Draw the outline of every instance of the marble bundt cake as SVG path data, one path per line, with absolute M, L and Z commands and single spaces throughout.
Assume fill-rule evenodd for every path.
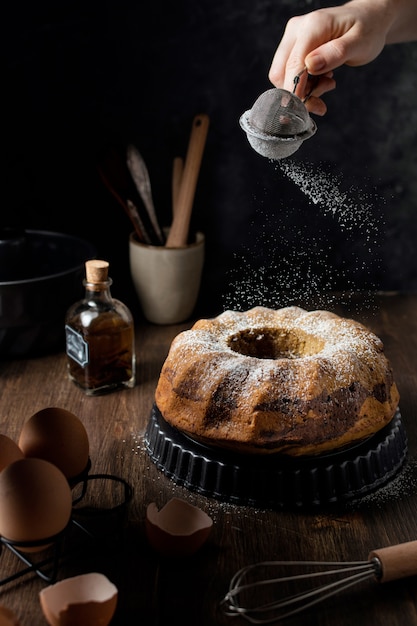
M 256 307 L 246 312 L 227 311 L 215 318 L 198 320 L 192 328 L 179 334 L 172 343 L 160 375 L 155 396 L 156 404 L 166 422 L 193 438 L 211 445 L 230 447 L 239 452 L 266 453 L 280 452 L 289 455 L 309 455 L 332 451 L 370 436 L 390 422 L 398 406 L 399 396 L 390 365 L 385 356 L 381 340 L 361 324 L 326 311 L 306 311 L 298 307 L 289 307 L 277 310 Z

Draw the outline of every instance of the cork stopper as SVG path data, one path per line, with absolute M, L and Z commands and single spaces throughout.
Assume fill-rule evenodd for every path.
M 106 282 L 108 279 L 108 272 L 109 264 L 107 261 L 99 260 L 90 260 L 85 263 L 86 271 L 86 279 L 87 283 L 92 283 L 94 284 Z

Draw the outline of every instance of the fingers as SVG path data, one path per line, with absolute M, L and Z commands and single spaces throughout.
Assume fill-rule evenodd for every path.
M 336 88 L 336 81 L 334 80 L 332 71 L 320 76 L 315 76 L 309 75 L 307 71 L 303 71 L 295 73 L 289 73 L 285 84 L 284 88 L 296 94 L 304 101 L 309 112 L 322 116 L 327 112 L 327 107 L 321 97 L 324 94 Z M 280 87 L 279 83 L 275 86 Z
M 304 45 L 300 46 L 300 40 L 297 34 L 299 32 L 298 23 L 301 28 L 301 22 L 302 18 L 296 17 L 289 20 L 280 44 L 275 52 L 269 73 L 269 80 L 276 86 L 292 91 L 294 86 L 294 77 L 298 75 L 305 67 L 305 57 L 309 50 Z
M 336 82 L 333 78 L 333 72 L 330 72 L 323 76 L 316 77 L 316 81 L 313 87 L 306 93 L 299 95 L 304 102 L 308 111 L 317 115 L 322 116 L 327 112 L 327 107 L 325 103 L 321 98 L 321 96 L 330 91 L 334 90 L 336 86 Z M 308 82 L 307 84 L 307 90 L 308 88 Z
M 317 10 L 307 14 L 291 18 L 288 22 L 282 39 L 275 53 L 269 73 L 270 80 L 277 87 L 292 90 L 294 77 L 305 67 L 311 75 L 329 76 L 329 72 L 344 64 L 355 66 L 366 64 L 376 58 L 384 47 L 386 38 L 387 22 L 382 19 L 385 15 L 378 4 L 357 2 L 349 2 L 341 6 Z M 321 86 L 324 90 L 321 95 L 335 86 L 322 81 Z M 301 80 L 297 93 L 303 95 L 303 85 Z
M 327 105 L 322 99 L 317 97 L 311 96 L 305 103 L 306 108 L 309 112 L 319 116 L 324 116 L 327 111 Z
M 336 86 L 332 73 L 333 70 L 348 61 L 350 52 L 350 44 L 355 43 L 355 37 L 351 37 L 351 29 L 355 30 L 355 21 L 344 6 L 314 11 L 308 14 L 291 18 L 287 24 L 283 37 L 275 53 L 269 73 L 270 80 L 276 86 L 292 91 L 294 87 L 294 78 L 305 66 L 310 75 L 319 76 L 319 80 L 312 94 L 305 79 L 300 81 L 296 88 L 297 95 L 303 99 L 309 94 L 307 108 L 312 112 L 322 116 L 326 111 L 326 106 L 321 97 Z

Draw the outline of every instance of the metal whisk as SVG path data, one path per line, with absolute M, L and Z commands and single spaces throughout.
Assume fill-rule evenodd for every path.
M 417 575 L 417 540 L 372 551 L 368 557 L 368 561 L 341 562 L 303 561 L 266 561 L 247 566 L 239 570 L 231 580 L 228 592 L 221 601 L 226 615 L 243 617 L 252 624 L 269 624 L 277 622 L 301 612 L 358 583 L 373 577 L 379 582 L 384 582 Z M 280 584 L 285 586 L 295 582 L 299 591 L 293 595 L 259 604 L 254 596 L 257 592 L 264 593 L 272 588 L 276 591 Z M 298 574 L 279 577 L 272 576 L 269 572 L 281 567 L 296 567 L 309 570 Z M 326 580 L 330 578 L 330 582 L 317 585 L 300 592 L 300 581 Z
M 274 88 L 266 91 L 258 97 L 251 109 L 245 112 L 239 120 L 241 127 L 245 130 L 249 143 L 261 155 L 274 160 L 278 160 L 289 156 L 299 149 L 302 143 L 316 132 L 317 128 L 315 123 L 310 116 L 304 103 L 312 92 L 303 101 L 294 93 L 302 73 L 307 70 L 305 69 L 294 78 L 294 89 L 292 93 L 284 89 Z

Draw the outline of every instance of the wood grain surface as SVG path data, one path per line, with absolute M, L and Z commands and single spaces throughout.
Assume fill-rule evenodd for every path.
M 389 485 L 355 505 L 306 513 L 295 511 L 268 511 L 218 502 L 188 491 L 176 485 L 155 468 L 144 448 L 143 437 L 153 402 L 154 392 L 160 370 L 173 337 L 191 323 L 172 326 L 139 325 L 136 331 L 138 380 L 136 388 L 98 397 L 87 397 L 70 382 L 66 374 L 66 356 L 62 353 L 35 359 L 0 362 L 0 388 L 1 394 L 0 431 L 17 441 L 23 424 L 33 413 L 46 406 L 59 406 L 75 413 L 84 423 L 90 440 L 91 474 L 106 473 L 126 479 L 134 489 L 125 520 L 109 518 L 98 522 L 98 541 L 69 536 L 64 543 L 64 554 L 58 572 L 58 579 L 89 571 L 102 571 L 119 587 L 119 602 L 113 625 L 142 624 L 148 626 L 179 624 L 183 626 L 239 625 L 247 623 L 243 619 L 226 617 L 218 607 L 233 574 L 242 566 L 263 560 L 365 560 L 371 550 L 417 538 L 417 295 L 375 295 L 370 303 L 359 296 L 347 305 L 333 307 L 337 312 L 362 321 L 383 339 L 387 356 L 391 361 L 401 396 L 400 406 L 409 441 L 408 461 L 399 475 Z M 417 626 L 417 576 L 400 581 L 381 584 L 371 579 L 287 622 L 293 626 Z M 204 509 L 214 520 L 214 528 L 208 543 L 193 557 L 181 559 L 165 559 L 157 555 L 147 543 L 144 526 L 146 505 L 155 501 L 160 508 L 174 495 Z M 41 612 L 38 593 L 47 583 L 30 573 L 0 586 L 0 603 L 14 610 L 24 626 L 40 626 L 46 623 Z M 87 496 L 93 503 L 120 499 L 121 493 L 117 484 L 112 492 L 99 481 L 92 481 Z M 0 576 L 2 580 L 15 574 L 22 566 L 13 553 L 3 546 L 0 556 Z

